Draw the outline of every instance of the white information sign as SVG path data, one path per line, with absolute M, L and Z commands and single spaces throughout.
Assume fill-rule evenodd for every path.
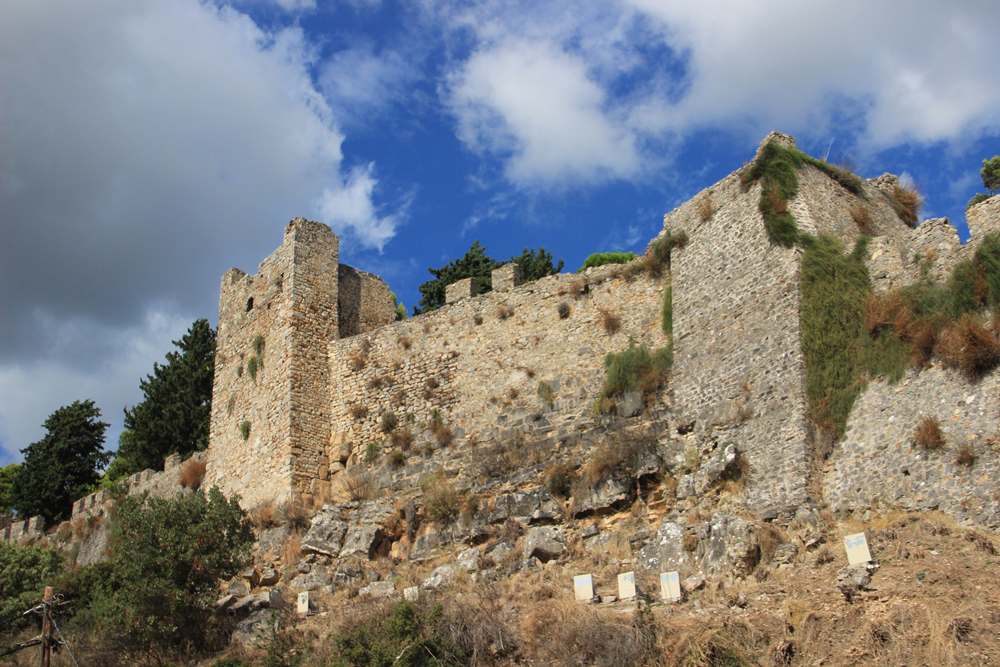
M 574 592 L 575 600 L 580 601 L 588 601 L 592 599 L 594 595 L 592 574 L 574 576 Z
M 302 592 L 298 593 L 297 602 L 297 614 L 302 617 L 308 616 L 310 609 L 310 594 L 307 590 Z
M 853 566 L 871 561 L 871 557 L 866 538 L 864 533 L 859 533 L 850 535 L 844 537 L 844 543 L 848 558 L 849 564 Z
M 635 576 L 635 572 L 627 572 L 618 575 L 618 593 L 619 599 L 636 598 Z
M 661 573 L 660 577 L 661 589 L 661 595 L 664 601 L 668 601 L 675 602 L 681 600 L 681 592 L 678 572 L 674 571 Z

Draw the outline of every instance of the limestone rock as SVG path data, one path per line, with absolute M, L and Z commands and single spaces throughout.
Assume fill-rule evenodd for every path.
M 574 512 L 574 518 L 582 518 L 593 515 L 608 514 L 622 509 L 631 505 L 635 498 L 635 483 L 630 473 L 623 469 L 613 469 L 605 479 L 593 485 L 588 492 L 584 493 Z
M 454 578 L 456 571 L 456 566 L 448 564 L 439 567 L 432 571 L 431 575 L 422 582 L 422 587 L 426 590 L 439 590 L 451 582 Z
M 705 581 L 704 577 L 694 575 L 684 579 L 681 583 L 682 590 L 686 594 L 688 594 L 699 590 L 705 586 Z
M 644 408 L 644 401 L 642 391 L 630 391 L 622 394 L 620 398 L 616 401 L 616 405 L 619 416 L 624 418 L 633 417 L 640 414 Z
M 494 510 L 489 514 L 488 521 L 493 524 L 502 523 L 511 518 L 523 524 L 528 525 L 554 522 L 558 518 L 559 506 L 545 487 L 540 487 L 527 491 L 519 491 L 497 497 L 494 504 Z
M 738 470 L 739 453 L 735 444 L 730 443 L 708 460 L 702 463 L 695 476 L 695 494 L 702 494 L 725 475 L 734 475 Z
M 525 558 L 537 558 L 542 562 L 546 562 L 561 555 L 566 549 L 565 540 L 559 529 L 543 526 L 531 529 L 525 538 L 524 553 Z
M 106 560 L 109 543 L 109 528 L 102 522 L 80 543 L 80 547 L 75 562 L 77 566 L 82 567 Z
M 395 584 L 390 581 L 378 581 L 372 583 L 365 587 L 359 590 L 358 594 L 362 597 L 369 597 L 377 599 L 382 598 L 389 597 L 395 594 Z
M 645 569 L 663 571 L 678 571 L 692 562 L 690 554 L 683 549 L 683 541 L 686 530 L 678 524 L 664 519 L 657 531 L 656 537 L 639 551 L 636 560 L 636 565 Z
M 252 613 L 245 619 L 238 623 L 231 637 L 232 642 L 247 648 L 251 648 L 272 636 L 277 629 L 278 620 L 274 611 L 270 609 L 262 609 Z
M 317 569 L 307 573 L 302 573 L 298 575 L 291 581 L 290 586 L 293 590 L 300 591 L 312 591 L 319 590 L 333 582 L 333 577 L 326 572 Z
M 710 576 L 721 573 L 730 568 L 736 576 L 747 577 L 753 570 L 759 561 L 760 555 L 759 544 L 751 523 L 744 519 L 716 512 L 710 521 L 702 525 L 699 537 L 707 543 L 701 569 Z
M 340 553 L 345 535 L 348 527 L 346 523 L 334 518 L 328 513 L 322 512 L 313 518 L 312 526 L 301 543 L 301 549 L 303 553 L 316 553 L 336 558 Z
M 386 536 L 380 527 L 373 525 L 363 525 L 352 527 L 348 530 L 339 554 L 341 558 L 352 556 L 359 556 L 371 560 Z
M 264 586 L 272 586 L 280 581 L 280 574 L 274 567 L 265 567 L 260 570 L 260 576 L 259 585 Z
M 360 581 L 364 573 L 360 568 L 350 565 L 340 565 L 333 574 L 333 579 L 332 583 L 339 586 L 343 586 L 354 585 Z
M 276 559 L 280 554 L 281 546 L 292 530 L 288 525 L 266 530 L 261 533 L 254 550 L 258 559 L 265 560 Z
M 837 588 L 844 596 L 846 600 L 850 603 L 858 593 L 866 589 L 871 580 L 867 565 L 857 565 L 850 567 L 844 568 L 838 571 L 838 575 Z
M 476 572 L 479 568 L 480 549 L 473 547 L 459 554 L 457 561 L 459 567 L 468 572 Z

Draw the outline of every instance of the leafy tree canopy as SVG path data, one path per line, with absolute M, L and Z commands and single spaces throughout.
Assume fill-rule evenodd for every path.
M 477 279 L 478 294 L 482 294 L 492 290 L 492 271 L 508 262 L 497 261 L 485 254 L 486 248 L 476 240 L 468 252 L 461 259 L 453 260 L 440 269 L 428 268 L 434 279 L 421 284 L 418 289 L 422 295 L 419 305 L 413 308 L 413 315 L 434 310 L 445 304 L 445 291 L 447 286 L 465 278 L 473 277 Z M 518 257 L 512 255 L 509 261 L 519 265 L 522 282 L 529 282 L 559 272 L 565 264 L 561 259 L 556 267 L 552 262 L 552 255 L 543 247 L 537 251 L 525 249 Z
M 0 514 L 8 513 L 12 511 L 10 496 L 10 491 L 14 476 L 17 470 L 20 466 L 16 463 L 11 463 L 4 468 L 0 468 Z
M 140 383 L 145 399 L 130 410 L 125 409 L 124 430 L 120 436 L 117 456 L 106 474 L 107 481 L 114 481 L 146 469 L 162 469 L 163 459 L 170 454 L 179 453 L 183 456 L 205 449 L 208 445 L 210 422 L 216 334 L 205 318 L 195 321 L 180 341 L 173 341 L 178 350 L 166 354 L 166 365 L 154 364 L 154 373 Z
M 0 633 L 15 629 L 20 625 L 26 624 L 28 619 L 20 617 L 22 613 L 41 602 L 44 588 L 52 577 L 59 573 L 63 566 L 63 554 L 56 549 L 33 546 L 18 546 L 0 541 Z
M 74 500 L 89 492 L 99 479 L 98 471 L 106 465 L 112 454 L 103 450 L 107 424 L 96 419 L 102 414 L 91 399 L 57 409 L 44 423 L 47 433 L 43 439 L 21 450 L 25 461 L 17 468 L 12 481 L 9 496 L 11 505 L 23 519 L 41 514 L 49 524 L 70 517 Z
M 117 522 L 112 532 L 113 551 L 110 576 L 96 604 L 105 627 L 112 636 L 141 644 L 158 645 L 184 641 L 204 635 L 220 582 L 235 576 L 248 560 L 254 537 L 247 515 L 239 506 L 238 496 L 228 500 L 214 487 L 206 494 L 201 490 L 186 498 L 166 499 L 130 496 L 123 501 L 116 514 Z
M 991 196 L 1000 192 L 1000 154 L 989 160 L 983 160 L 983 166 L 981 174 L 985 188 L 989 191 Z

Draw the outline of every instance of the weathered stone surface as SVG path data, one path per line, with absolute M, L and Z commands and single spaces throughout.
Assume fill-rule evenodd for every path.
M 361 580 L 364 574 L 360 568 L 350 565 L 340 565 L 333 574 L 333 584 L 340 586 L 357 585 Z
M 242 598 L 250 593 L 250 587 L 246 581 L 240 577 L 236 577 L 229 581 L 226 587 L 227 592 L 233 595 L 237 598 Z
M 644 410 L 644 400 L 642 392 L 638 391 L 630 391 L 622 394 L 616 402 L 617 409 L 619 416 L 627 418 L 638 415 Z
M 250 587 L 256 587 L 260 581 L 260 574 L 259 569 L 255 566 L 250 566 L 241 571 L 240 577 L 247 581 Z
M 691 562 L 691 555 L 682 548 L 685 531 L 683 527 L 676 523 L 664 520 L 659 527 L 655 539 L 641 549 L 636 558 L 636 565 L 648 570 L 661 571 L 679 571 Z
M 408 557 L 410 561 L 418 561 L 425 560 L 431 556 L 433 552 L 441 543 L 441 536 L 437 533 L 428 533 L 417 538 L 414 543 L 409 552 Z
M 236 644 L 241 645 L 247 648 L 252 648 L 261 642 L 270 638 L 277 629 L 278 619 L 275 612 L 270 609 L 261 609 L 252 613 L 245 619 L 239 622 L 232 634 L 231 641 Z
M 108 551 L 110 529 L 101 521 L 80 544 L 75 563 L 78 567 L 82 567 L 106 560 Z
M 693 575 L 682 580 L 681 583 L 682 590 L 685 594 L 689 594 L 698 590 L 699 590 L 705 586 L 705 578 L 697 575 Z
M 421 585 L 426 590 L 438 590 L 444 587 L 452 581 L 456 573 L 456 566 L 448 564 L 439 567 L 432 571 L 431 575 L 424 580 Z
M 279 557 L 282 544 L 289 535 L 292 529 L 288 525 L 265 530 L 261 533 L 255 546 L 256 557 L 260 560 L 272 560 Z
M 362 597 L 383 598 L 395 595 L 395 584 L 390 581 L 378 581 L 372 583 L 365 587 L 359 590 L 358 594 Z
M 264 586 L 272 586 L 280 581 L 280 573 L 274 567 L 265 567 L 260 570 L 260 576 L 259 585 Z
M 494 504 L 494 509 L 489 516 L 489 523 L 501 523 L 510 518 L 526 525 L 553 523 L 559 515 L 560 507 L 545 487 L 540 487 L 526 491 L 517 491 L 511 494 L 505 494 L 497 497 Z
M 333 582 L 333 576 L 324 571 L 318 569 L 307 573 L 298 574 L 290 583 L 290 588 L 297 591 L 312 591 L 319 590 Z
M 860 592 L 866 589 L 871 580 L 867 565 L 858 565 L 852 567 L 844 568 L 838 571 L 838 575 L 837 588 L 844 596 L 848 602 L 852 602 L 855 596 Z
M 609 472 L 606 478 L 590 487 L 589 491 L 579 501 L 574 512 L 574 518 L 582 518 L 593 515 L 612 513 L 632 504 L 635 499 L 635 481 L 627 470 L 617 468 Z
M 474 572 L 479 569 L 480 549 L 473 547 L 459 554 L 457 561 L 459 567 L 468 572 Z
M 703 494 L 714 484 L 727 475 L 734 475 L 738 473 L 739 453 L 735 443 L 729 443 L 701 465 L 695 476 L 695 494 Z
M 535 558 L 542 562 L 546 562 L 561 555 L 566 550 L 565 538 L 558 529 L 545 526 L 539 526 L 531 529 L 524 539 L 524 547 L 523 552 L 526 559 Z
M 703 523 L 699 530 L 699 539 L 706 544 L 704 556 L 702 560 L 702 569 L 706 574 L 713 576 L 730 569 L 738 576 L 744 577 L 749 575 L 759 562 L 760 551 L 755 532 L 750 521 L 720 513 L 715 513 L 710 522 Z
M 353 556 L 358 556 L 368 559 L 372 558 L 386 536 L 380 527 L 373 525 L 363 525 L 349 528 L 340 553 L 341 558 Z
M 301 549 L 303 553 L 317 553 L 336 558 L 340 553 L 348 527 L 345 522 L 333 518 L 328 513 L 322 512 L 314 517 L 311 528 L 301 542 Z

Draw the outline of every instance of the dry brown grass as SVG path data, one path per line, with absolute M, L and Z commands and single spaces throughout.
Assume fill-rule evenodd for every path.
M 496 309 L 496 316 L 501 320 L 505 320 L 514 315 L 514 308 L 505 302 L 498 305 Z
M 277 527 L 281 525 L 280 513 L 276 510 L 273 502 L 269 501 L 257 506 L 249 511 L 249 517 L 252 525 L 259 530 L 264 530 Z
M 348 413 L 353 419 L 358 420 L 366 418 L 369 413 L 368 407 L 359 403 L 354 403 L 348 409 Z
M 179 475 L 179 483 L 184 488 L 188 488 L 195 491 L 199 489 L 204 479 L 207 468 L 207 462 L 190 458 L 181 467 Z
M 716 210 L 712 197 L 712 193 L 709 191 L 704 194 L 699 200 L 697 204 L 697 212 L 699 219 L 703 222 L 708 221 L 714 214 Z
M 412 339 L 409 335 L 405 335 L 398 338 L 398 342 L 401 347 L 406 350 L 410 349 L 412 345 Z
M 579 297 L 589 292 L 589 286 L 585 277 L 578 277 L 571 282 L 569 290 L 570 295 L 574 297 Z
M 919 190 L 915 185 L 910 187 L 905 187 L 897 185 L 894 189 L 890 199 L 899 219 L 912 228 L 916 227 L 919 221 L 919 213 L 923 206 L 924 200 Z
M 859 231 L 866 236 L 873 236 L 873 222 L 870 208 L 865 204 L 861 202 L 854 202 L 850 208 L 850 214 L 857 226 Z
M 378 486 L 373 477 L 368 473 L 356 466 L 337 475 L 332 492 L 334 498 L 342 502 L 349 502 L 373 500 L 378 497 Z
M 424 510 L 429 519 L 438 523 L 448 523 L 456 518 L 461 511 L 466 500 L 465 495 L 454 486 L 443 472 L 439 471 L 421 481 L 420 485 L 423 496 Z
M 977 455 L 974 446 L 968 442 L 962 442 L 956 447 L 955 464 L 960 466 L 964 466 L 969 468 L 973 467 L 977 459 Z
M 619 315 L 609 310 L 599 307 L 597 309 L 599 322 L 603 330 L 609 335 L 613 335 L 619 331 L 621 327 L 621 319 Z
M 975 382 L 985 374 L 1000 364 L 1000 343 L 995 335 L 977 316 L 966 313 L 956 322 L 946 327 L 938 338 L 937 353 L 947 367 L 959 369 L 971 381 Z
M 500 477 L 513 471 L 525 463 L 530 446 L 524 434 L 519 431 L 513 437 L 478 448 L 473 452 L 472 460 L 475 471 L 483 478 Z
M 307 528 L 311 525 L 311 518 L 309 514 L 309 510 L 298 495 L 295 495 L 280 507 L 280 513 L 286 524 L 293 529 L 299 530 Z
M 915 441 L 917 445 L 925 449 L 935 450 L 940 448 L 946 443 L 938 421 L 934 416 L 925 416 L 921 421 L 915 436 Z
M 393 446 L 404 451 L 408 449 L 412 444 L 414 440 L 414 436 L 412 431 L 409 427 L 405 426 L 393 431 L 390 437 Z
M 299 531 L 295 530 L 288 536 L 282 544 L 280 552 L 280 559 L 286 568 L 290 568 L 302 558 L 301 543 L 301 536 Z

